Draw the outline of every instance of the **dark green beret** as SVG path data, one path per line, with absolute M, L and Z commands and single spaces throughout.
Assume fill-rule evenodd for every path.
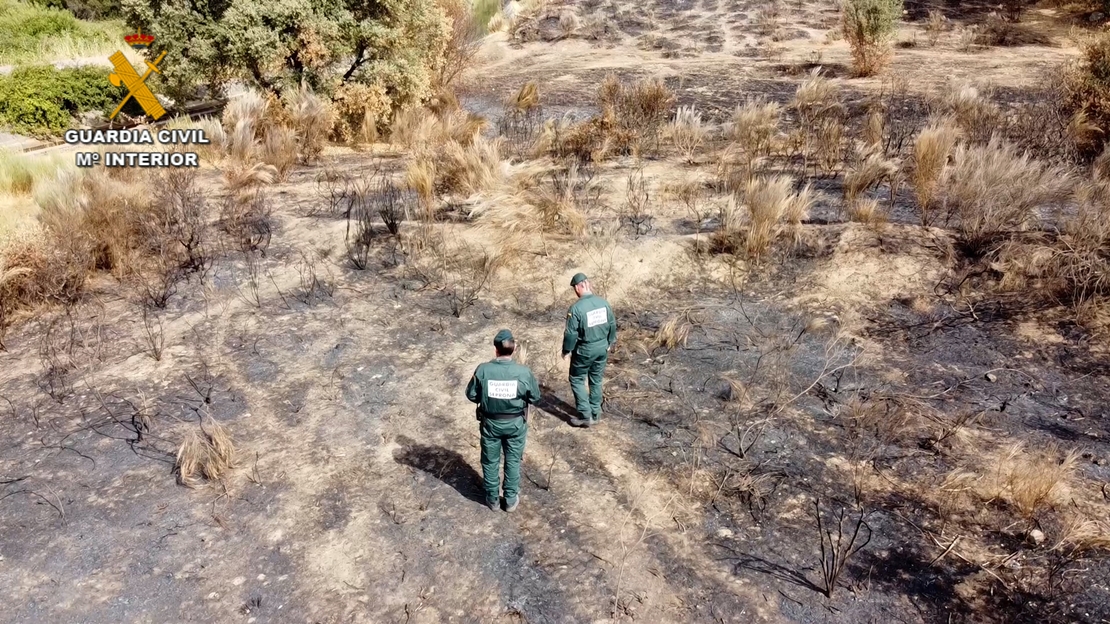
M 574 275 L 571 280 L 570 284 L 572 288 L 585 281 L 588 279 L 585 274 L 580 272 Z
M 507 341 L 513 341 L 513 335 L 509 329 L 502 329 L 494 336 L 494 342 L 495 346 L 503 343 Z

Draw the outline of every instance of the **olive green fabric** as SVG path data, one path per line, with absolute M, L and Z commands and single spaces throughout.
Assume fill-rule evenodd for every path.
M 509 329 L 502 329 L 494 336 L 494 345 L 496 346 L 507 341 L 511 341 L 514 340 L 512 333 Z
M 592 348 L 599 344 L 604 344 L 604 348 L 608 349 L 616 339 L 616 322 L 611 308 L 606 300 L 593 294 L 587 293 L 571 306 L 567 313 L 562 349 L 562 354 L 574 353 L 578 349 L 587 345 Z
M 572 288 L 583 282 L 588 280 L 587 276 L 583 273 L 580 272 L 575 274 L 570 281 L 570 285 Z
M 483 363 L 477 367 L 466 390 L 467 399 L 477 404 L 477 415 L 479 419 L 484 415 L 515 414 L 522 413 L 528 404 L 533 404 L 539 401 L 540 397 L 539 385 L 529 368 L 504 357 Z
M 575 402 L 576 410 L 580 419 L 597 421 L 600 415 L 603 393 L 603 375 L 607 364 L 608 354 L 606 350 L 599 353 L 581 354 L 577 353 L 572 357 L 570 367 L 570 383 Z
M 481 463 L 483 474 L 483 485 L 487 504 L 498 502 L 502 456 L 504 457 L 504 483 L 503 490 L 505 499 L 510 502 L 519 495 L 520 467 L 525 446 L 528 426 L 523 418 L 514 418 L 507 420 L 483 419 L 480 426 Z
M 589 293 L 584 295 L 568 310 L 562 349 L 563 354 L 571 354 L 570 371 L 570 383 L 580 420 L 597 420 L 601 411 L 603 378 L 609 350 L 616 339 L 616 322 L 611 307 L 605 299 Z
M 504 457 L 504 493 L 507 500 L 518 496 L 520 469 L 527 433 L 527 424 L 524 416 L 500 420 L 489 416 L 509 414 L 523 414 L 529 405 L 540 401 L 539 385 L 530 369 L 504 356 L 478 366 L 466 390 L 467 399 L 477 404 L 477 417 L 480 422 L 480 441 L 484 488 L 487 503 L 497 503 L 500 483 L 502 456 Z

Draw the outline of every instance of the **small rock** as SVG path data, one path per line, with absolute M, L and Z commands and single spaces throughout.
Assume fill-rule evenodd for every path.
M 1045 540 L 1045 535 L 1040 529 L 1034 529 L 1029 532 L 1027 536 L 1030 542 L 1037 546 L 1041 545 Z
M 1106 466 L 1108 465 L 1108 461 L 1104 458 L 1098 458 L 1094 460 L 1094 463 L 1099 466 Z M 4 560 L 2 559 L 4 558 L 0 557 L 0 561 Z
M 1088 21 L 1092 23 L 1096 23 L 1101 22 L 1105 20 L 1105 14 L 1101 12 L 1096 11 L 1088 17 Z
M 985 379 L 990 382 L 996 382 L 997 378 L 997 376 L 992 373 L 988 373 L 985 375 Z
M 730 529 L 726 528 L 719 528 L 715 535 L 719 538 L 727 538 L 732 537 L 733 533 Z

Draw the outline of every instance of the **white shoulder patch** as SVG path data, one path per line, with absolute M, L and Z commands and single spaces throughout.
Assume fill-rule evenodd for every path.
M 587 313 L 587 327 L 593 327 L 605 324 L 608 320 L 607 312 L 606 308 L 602 307 L 591 311 Z
M 488 380 L 486 386 L 486 390 L 487 398 L 496 399 L 505 399 L 507 400 L 516 399 L 518 395 L 518 380 Z

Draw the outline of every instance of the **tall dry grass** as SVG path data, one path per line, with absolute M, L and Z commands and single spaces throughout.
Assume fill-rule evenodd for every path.
M 950 120 L 946 118 L 932 123 L 920 132 L 915 140 L 913 148 L 913 164 L 910 176 L 910 184 L 915 194 L 922 225 L 929 226 L 933 220 L 936 199 L 940 190 L 940 183 L 946 172 L 949 161 L 953 154 L 960 136 L 959 128 Z
M 701 113 L 693 106 L 679 107 L 674 118 L 668 126 L 667 133 L 671 140 L 687 162 L 692 164 L 696 152 L 704 143 L 708 132 L 702 119 Z
M 329 104 L 322 98 L 314 93 L 306 86 L 302 86 L 288 96 L 286 104 L 291 123 L 296 135 L 298 161 L 308 164 L 316 161 L 326 144 L 328 135 L 334 124 L 334 114 Z
M 1039 210 L 1059 204 L 1069 196 L 1073 182 L 1065 169 L 1035 160 L 994 136 L 986 145 L 959 144 L 953 153 L 952 164 L 943 177 L 939 196 L 946 208 L 946 221 L 953 220 L 967 252 L 975 254 L 982 253 L 1007 233 L 1029 229 L 1041 221 Z
M 836 85 L 820 74 L 820 67 L 813 70 L 808 78 L 799 85 L 791 102 L 791 106 L 798 118 L 800 127 L 797 131 L 800 154 L 803 160 L 803 171 L 812 164 L 818 166 L 826 172 L 832 172 L 840 162 L 842 155 L 844 132 L 844 107 L 840 100 L 840 91 Z
M 794 180 L 788 176 L 757 176 L 740 192 L 734 194 L 731 202 L 722 206 L 719 217 L 719 227 L 710 238 L 710 249 L 720 253 L 742 253 L 753 259 L 758 259 L 766 255 L 783 233 L 792 232 L 796 238 L 799 227 L 817 201 L 817 195 L 809 185 L 798 191 L 794 191 Z
M 893 188 L 899 169 L 898 162 L 886 158 L 880 151 L 870 154 L 845 173 L 844 180 L 844 194 L 849 218 L 853 221 L 870 224 L 877 224 L 885 221 L 885 215 L 877 199 L 865 196 L 865 194 L 872 191 L 885 182 Z

